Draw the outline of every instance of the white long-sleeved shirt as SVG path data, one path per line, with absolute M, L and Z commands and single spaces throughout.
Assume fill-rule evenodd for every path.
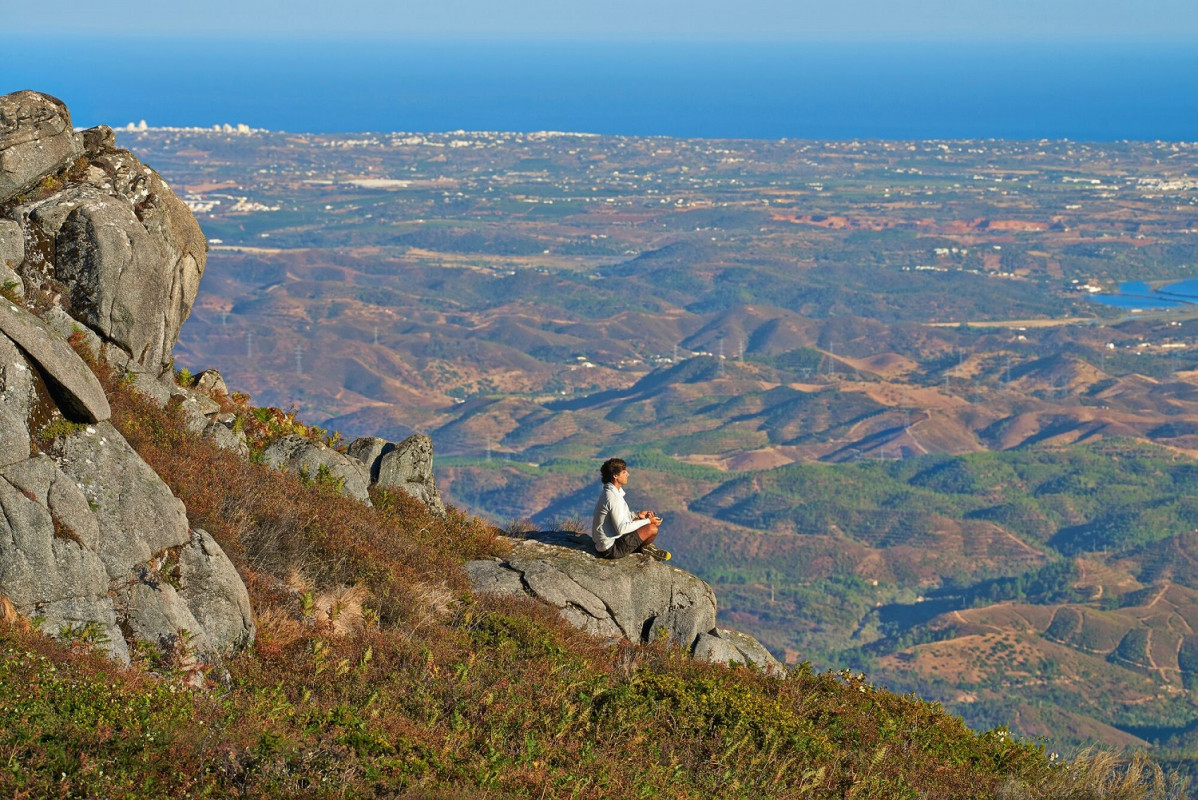
M 613 483 L 605 483 L 594 510 L 592 530 L 592 538 L 597 551 L 604 552 L 612 547 L 616 539 L 625 534 L 633 532 L 650 523 L 648 519 L 634 519 L 624 497 L 624 491 Z

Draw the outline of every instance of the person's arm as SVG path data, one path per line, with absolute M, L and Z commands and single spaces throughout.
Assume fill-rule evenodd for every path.
M 650 524 L 651 520 L 647 518 L 643 519 L 634 519 L 624 498 L 616 490 L 608 493 L 611 508 L 610 515 L 614 526 L 621 536 L 635 531 L 646 525 Z

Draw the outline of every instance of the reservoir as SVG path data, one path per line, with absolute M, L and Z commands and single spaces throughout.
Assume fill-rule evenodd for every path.
M 1098 294 L 1091 297 L 1094 302 L 1127 310 L 1162 310 L 1198 304 L 1198 279 L 1188 279 L 1174 284 L 1170 284 L 1154 290 L 1146 282 L 1134 281 L 1120 284 L 1118 292 L 1113 294 Z

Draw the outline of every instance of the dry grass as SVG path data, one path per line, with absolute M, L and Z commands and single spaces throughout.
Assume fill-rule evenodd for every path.
M 364 585 L 356 584 L 352 586 L 338 586 L 317 596 L 314 603 L 314 618 L 317 624 L 327 625 L 333 635 L 340 636 L 360 633 L 365 629 L 364 603 L 372 597 L 369 591 Z
M 558 521 L 554 527 L 557 530 L 572 533 L 579 536 L 590 536 L 591 532 L 590 525 L 580 517 L 576 515 Z
M 539 527 L 528 518 L 522 518 L 509 521 L 502 529 L 503 535 L 513 538 L 523 538 L 528 534 L 538 531 Z
M 1014 779 L 1001 787 L 996 796 L 1000 800 L 1178 800 L 1187 796 L 1188 781 L 1176 775 L 1168 775 L 1142 752 L 1135 753 L 1129 759 L 1108 751 L 1086 749 L 1062 767 L 1051 772 L 1034 786 Z

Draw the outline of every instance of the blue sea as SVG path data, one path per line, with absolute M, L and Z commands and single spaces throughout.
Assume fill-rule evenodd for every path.
M 1198 48 L 1183 45 L 934 43 L 802 43 L 401 41 L 159 40 L 109 38 L 36 40 L 8 39 L 0 69 L 0 93 L 30 87 L 65 99 L 79 127 L 102 123 L 117 126 L 144 119 L 150 126 L 205 126 L 228 122 L 286 131 L 562 130 L 610 134 L 706 137 L 853 139 L 1001 138 L 1099 140 L 1198 140 Z

